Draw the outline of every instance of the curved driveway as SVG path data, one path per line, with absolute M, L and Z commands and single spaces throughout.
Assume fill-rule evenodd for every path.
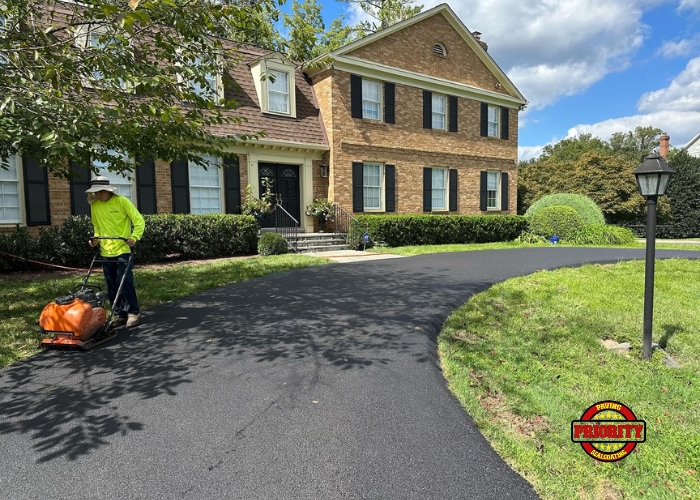
M 0 372 L 0 497 L 10 499 L 356 499 L 537 499 L 533 489 L 495 454 L 446 387 L 436 360 L 435 337 L 448 314 L 475 293 L 509 277 L 557 267 L 644 257 L 644 250 L 547 248 L 455 253 L 316 267 L 274 275 L 216 289 L 146 312 L 143 325 L 88 353 L 45 352 Z M 700 253 L 657 251 L 657 257 L 680 256 L 700 257 Z

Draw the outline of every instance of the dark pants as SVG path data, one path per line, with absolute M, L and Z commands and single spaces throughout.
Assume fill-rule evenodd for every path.
M 120 316 L 125 318 L 129 314 L 139 314 L 140 310 L 134 284 L 134 278 L 132 270 L 133 266 L 133 261 L 129 266 L 129 258 L 130 254 L 126 253 L 115 257 L 103 257 L 103 271 L 109 297 L 114 317 Z M 115 303 L 115 298 L 123 275 L 125 275 L 124 281 L 118 302 Z

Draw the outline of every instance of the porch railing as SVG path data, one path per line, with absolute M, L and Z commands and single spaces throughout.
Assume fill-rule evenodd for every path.
M 285 209 L 279 203 L 274 205 L 275 217 L 275 231 L 283 236 L 288 243 L 290 247 L 294 252 L 298 252 L 298 245 L 299 239 L 298 235 L 300 226 L 299 222 Z
M 360 224 L 360 223 L 351 213 L 346 210 L 338 203 L 334 203 L 335 215 L 334 219 L 335 233 L 344 237 L 350 247 L 354 249 L 364 249 L 367 243 L 363 235 L 369 234 L 368 224 Z

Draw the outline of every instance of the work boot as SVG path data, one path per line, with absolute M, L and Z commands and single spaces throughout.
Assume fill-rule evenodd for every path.
M 140 314 L 130 314 L 128 315 L 128 319 L 126 322 L 126 328 L 131 328 L 139 325 L 140 323 L 140 318 L 141 318 Z
M 127 319 L 126 318 L 121 316 L 118 316 L 113 319 L 112 320 L 109 325 L 109 329 L 112 330 L 120 327 L 126 324 L 127 323 Z

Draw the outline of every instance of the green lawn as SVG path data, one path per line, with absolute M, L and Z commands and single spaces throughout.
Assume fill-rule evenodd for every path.
M 141 269 L 137 266 L 134 272 L 141 309 L 146 310 L 170 301 L 216 287 L 274 273 L 331 262 L 326 259 L 295 255 L 277 256 L 248 258 L 231 260 L 227 259 L 199 264 L 184 264 L 157 268 Z M 41 338 L 37 324 L 40 313 L 45 305 L 66 292 L 76 284 L 80 283 L 85 274 L 49 274 L 39 279 L 28 280 L 18 279 L 3 279 L 0 283 L 0 368 L 36 353 Z M 94 273 L 95 283 L 99 283 L 102 275 Z
M 700 261 L 662 260 L 656 263 L 654 338 L 681 366 L 676 368 L 667 367 L 659 350 L 650 362 L 641 361 L 644 276 L 644 261 L 543 272 L 507 281 L 479 294 L 449 317 L 439 338 L 439 353 L 444 373 L 451 389 L 501 456 L 533 485 L 544 499 L 620 499 L 625 498 L 700 499 Z M 586 455 L 580 444 L 571 442 L 571 421 L 580 419 L 584 410 L 596 402 L 610 399 L 623 403 L 647 423 L 647 441 L 622 461 L 610 464 L 598 462 Z M 632 343 L 632 354 L 627 356 L 607 350 L 599 343 L 600 338 Z

